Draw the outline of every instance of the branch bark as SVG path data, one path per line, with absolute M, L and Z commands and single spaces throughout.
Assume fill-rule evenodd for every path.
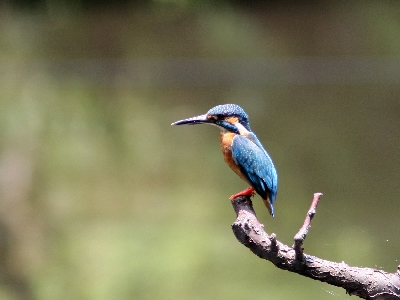
M 315 193 L 313 200 L 303 225 L 294 238 L 294 245 L 290 247 L 278 241 L 275 234 L 268 235 L 264 229 L 264 225 L 260 224 L 254 211 L 251 200 L 249 196 L 241 196 L 231 201 L 237 216 L 236 220 L 232 225 L 232 229 L 239 242 L 246 246 L 255 254 L 261 258 L 271 261 L 276 267 L 336 286 L 344 288 L 349 295 L 355 295 L 365 299 L 383 300 L 394 299 L 400 299 L 400 264 L 396 273 L 390 273 L 380 270 L 368 268 L 351 267 L 343 262 L 339 263 L 325 260 L 303 253 L 302 246 L 306 237 L 316 210 L 319 201 L 322 194 Z

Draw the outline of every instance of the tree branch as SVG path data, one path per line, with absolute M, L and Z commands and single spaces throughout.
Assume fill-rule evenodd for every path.
M 276 266 L 281 269 L 300 274 L 304 276 L 336 286 L 344 288 L 349 295 L 356 295 L 364 299 L 384 300 L 393 299 L 400 299 L 400 267 L 399 265 L 396 273 L 390 273 L 380 270 L 369 268 L 362 268 L 349 266 L 343 262 L 339 263 L 325 260 L 303 253 L 302 246 L 309 230 L 312 219 L 316 212 L 316 208 L 322 194 L 315 193 L 313 200 L 303 225 L 295 236 L 293 248 L 278 241 L 275 234 L 268 235 L 264 230 L 264 225 L 260 224 L 254 211 L 250 197 L 246 196 L 241 196 L 231 201 L 237 216 L 236 220 L 232 225 L 232 229 L 237 239 L 259 257 L 270 261 Z

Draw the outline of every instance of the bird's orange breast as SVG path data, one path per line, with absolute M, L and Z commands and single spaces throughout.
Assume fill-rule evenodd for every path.
M 232 153 L 230 149 L 235 133 L 233 133 L 228 131 L 226 132 L 221 132 L 220 139 L 220 143 L 222 154 L 223 152 L 224 159 L 228 166 L 241 178 L 245 181 L 247 182 L 246 178 L 245 178 L 240 170 L 239 166 L 236 164 L 232 156 Z

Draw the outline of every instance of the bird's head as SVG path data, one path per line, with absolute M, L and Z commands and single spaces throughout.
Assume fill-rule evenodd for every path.
M 225 104 L 223 105 L 219 105 L 212 108 L 205 114 L 178 121 L 171 124 L 172 125 L 185 125 L 206 124 L 215 125 L 225 130 L 231 131 L 239 134 L 241 127 L 250 132 L 251 131 L 248 119 L 248 116 L 244 110 L 239 106 L 235 104 Z

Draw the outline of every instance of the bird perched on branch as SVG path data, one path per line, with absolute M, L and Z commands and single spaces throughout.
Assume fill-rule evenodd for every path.
M 278 179 L 275 167 L 270 157 L 254 133 L 251 131 L 249 123 L 248 116 L 240 106 L 233 104 L 217 105 L 212 108 L 205 114 L 178 121 L 170 125 L 183 125 L 208 124 L 215 125 L 221 128 L 220 143 L 225 162 L 238 176 L 248 183 L 251 187 L 244 190 L 230 197 L 231 200 L 243 195 L 254 196 L 254 191 L 261 196 L 270 214 L 274 217 L 274 203 L 276 199 Z

